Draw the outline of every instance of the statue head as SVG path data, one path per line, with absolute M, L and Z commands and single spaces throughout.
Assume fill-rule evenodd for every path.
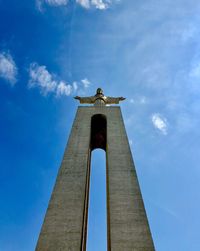
M 100 88 L 98 88 L 96 92 L 96 94 L 102 94 L 103 96 L 103 90 Z

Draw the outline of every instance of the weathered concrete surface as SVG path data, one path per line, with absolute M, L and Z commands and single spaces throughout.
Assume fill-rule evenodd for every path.
M 83 221 L 84 223 L 84 213 L 87 202 L 86 197 L 86 188 L 88 167 L 88 163 L 90 159 L 89 154 L 90 130 L 90 117 L 85 116 L 85 112 L 78 110 L 72 129 L 62 163 L 59 171 L 54 189 L 50 201 L 42 228 L 36 249 L 38 251 L 80 251 L 84 242 Z
M 147 219 L 141 194 L 132 157 L 126 133 L 120 109 L 119 107 L 111 107 L 107 112 L 107 152 L 108 192 L 108 204 L 109 210 L 108 212 L 109 218 L 108 226 L 110 238 L 110 250 L 115 251 L 153 251 L 154 249 L 153 243 Z
M 49 205 L 35 251 L 86 251 L 86 245 L 87 219 L 89 187 L 90 165 L 90 133 L 91 117 L 95 114 L 104 114 L 107 119 L 107 197 L 108 231 L 108 251 L 154 251 L 154 248 L 147 219 L 132 157 L 121 114 L 120 107 L 113 106 L 107 107 L 98 107 L 91 106 L 87 107 L 79 107 L 77 113 L 72 129 L 64 156 Z

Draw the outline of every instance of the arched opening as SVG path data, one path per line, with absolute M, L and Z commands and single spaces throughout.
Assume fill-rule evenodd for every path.
M 90 144 L 92 153 L 91 155 L 90 172 L 90 181 L 89 196 L 88 219 L 87 240 L 86 251 L 98 251 L 107 250 L 107 214 L 106 191 L 106 159 L 105 155 L 106 145 L 106 117 L 101 114 L 97 114 L 92 117 L 91 122 L 91 140 Z
M 107 129 L 107 123 L 105 115 L 99 114 L 95 114 L 97 115 L 92 116 L 91 123 L 91 150 L 97 149 L 98 148 L 102 149 L 106 151 L 106 147 Z

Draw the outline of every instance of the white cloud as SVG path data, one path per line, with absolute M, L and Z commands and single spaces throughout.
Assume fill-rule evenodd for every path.
M 151 119 L 154 126 L 156 128 L 159 130 L 165 135 L 167 134 L 167 122 L 166 118 L 162 117 L 160 114 L 156 113 L 154 114 L 152 114 Z
M 41 66 L 37 63 L 32 63 L 30 64 L 29 73 L 29 81 L 28 85 L 30 88 L 34 87 L 38 87 L 43 95 L 47 95 L 49 93 L 53 93 L 58 97 L 63 95 L 68 96 L 78 91 L 78 89 L 88 88 L 90 84 L 90 81 L 86 78 L 82 80 L 81 80 L 79 84 L 75 81 L 71 84 L 67 84 L 64 80 L 58 81 L 55 75 L 50 73 L 44 65 Z
M 87 9 L 91 8 L 90 7 L 90 1 L 88 0 L 77 0 L 75 1 L 83 7 Z
M 46 3 L 52 6 L 60 6 L 67 5 L 68 1 L 69 0 L 44 0 Z
M 57 82 L 54 80 L 53 79 L 52 75 L 50 74 L 46 68 L 46 66 L 40 66 L 36 63 L 32 63 L 30 66 L 29 73 L 30 78 L 29 81 L 29 87 L 31 87 L 38 86 L 41 90 L 42 93 L 46 95 L 46 94 L 50 92 L 54 92 L 57 86 Z
M 108 8 L 108 3 L 102 0 L 91 0 L 91 4 L 93 5 L 98 9 L 103 10 Z
M 0 77 L 1 77 L 8 81 L 13 85 L 16 83 L 17 79 L 16 80 L 17 74 L 17 67 L 12 57 L 9 53 L 3 53 L 5 52 L 1 53 L 0 54 Z
M 48 5 L 57 7 L 60 6 L 66 6 L 68 4 L 68 0 L 36 0 L 36 5 L 39 11 L 43 11 L 43 4 L 47 4 Z
M 84 88 L 88 88 L 89 87 L 91 83 L 90 82 L 87 78 L 83 79 L 81 81 L 84 87 Z
M 76 2 L 82 6 L 84 8 L 88 9 L 92 7 L 95 7 L 96 9 L 103 10 L 107 9 L 111 3 L 111 1 L 109 0 L 76 0 Z
M 76 92 L 78 88 L 78 86 L 77 82 L 73 82 L 73 85 L 72 83 L 74 91 Z
M 57 96 L 65 95 L 68 96 L 72 93 L 73 89 L 71 85 L 67 84 L 63 81 L 59 81 L 61 82 L 57 85 L 56 92 Z
M 93 7 L 100 10 L 104 10 L 108 8 L 111 4 L 111 0 L 76 0 L 76 3 L 83 7 L 83 8 L 88 9 L 92 8 Z M 43 5 L 45 4 L 51 6 L 56 6 L 54 7 L 61 6 L 66 6 L 68 4 L 69 0 L 36 0 L 36 5 L 39 11 L 43 12 Z M 118 2 L 120 1 L 116 0 L 114 1 Z

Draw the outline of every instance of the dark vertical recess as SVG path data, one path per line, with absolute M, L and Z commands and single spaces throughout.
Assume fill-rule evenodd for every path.
M 98 148 L 102 149 L 106 151 L 106 147 L 107 131 L 107 123 L 105 115 L 99 114 L 97 114 L 93 116 L 91 120 L 91 150 L 97 149 Z

